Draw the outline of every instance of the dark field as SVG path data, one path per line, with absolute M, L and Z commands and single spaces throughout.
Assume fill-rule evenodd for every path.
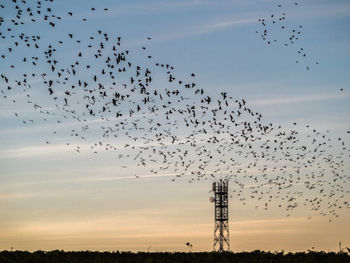
M 231 253 L 199 252 L 201 253 L 182 253 L 178 252 L 172 253 L 151 253 L 141 252 L 137 253 L 125 252 L 91 252 L 87 251 L 75 252 L 68 252 L 55 250 L 50 252 L 38 251 L 32 253 L 21 251 L 4 251 L 0 252 L 0 263 L 10 263 L 14 262 L 33 263 L 39 263 L 43 262 L 52 263 L 107 263 L 155 263 L 173 263 L 182 262 L 221 263 L 229 262 L 242 263 L 287 263 L 291 262 L 300 263 L 304 262 L 331 263 L 346 263 L 350 262 L 350 255 L 343 253 L 336 253 L 332 252 L 328 253 L 323 252 L 295 253 L 274 253 L 258 251 L 249 252 Z

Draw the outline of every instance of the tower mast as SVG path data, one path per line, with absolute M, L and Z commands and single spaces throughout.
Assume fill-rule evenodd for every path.
M 231 250 L 230 249 L 229 227 L 228 206 L 228 180 L 221 180 L 218 182 L 214 182 L 212 186 L 214 194 L 215 213 L 214 218 L 215 216 L 214 233 L 214 241 L 213 245 L 214 251 L 222 252 Z

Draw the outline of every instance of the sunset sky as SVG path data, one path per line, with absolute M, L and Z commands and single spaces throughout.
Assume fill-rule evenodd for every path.
M 45 43 L 67 38 L 67 31 L 84 38 L 101 28 L 112 35 L 122 37 L 122 45 L 130 50 L 134 60 L 141 60 L 141 47 L 145 45 L 155 60 L 173 65 L 178 75 L 184 78 L 195 72 L 197 84 L 210 95 L 225 91 L 238 98 L 247 100 L 252 108 L 262 113 L 266 121 L 290 127 L 294 121 L 300 126 L 309 124 L 321 131 L 329 130 L 334 138 L 340 137 L 350 145 L 350 3 L 346 0 L 300 0 L 296 6 L 295 1 L 261 0 L 136 0 L 132 1 L 110 0 L 56 0 L 53 5 L 55 12 L 64 18 L 53 32 L 46 23 L 40 22 L 23 26 L 22 31 L 29 35 L 37 31 Z M 52 250 L 56 249 L 79 250 L 187 251 L 186 242 L 191 242 L 194 251 L 212 251 L 214 216 L 213 204 L 209 200 L 212 180 L 190 182 L 185 178 L 172 183 L 170 174 L 151 175 L 133 163 L 128 163 L 128 169 L 121 169 L 122 161 L 115 152 L 92 153 L 88 151 L 77 152 L 65 144 L 70 138 L 64 132 L 74 128 L 74 124 L 57 125 L 38 121 L 26 126 L 15 116 L 15 112 L 28 119 L 38 117 L 31 106 L 0 97 L 0 250 Z M 276 207 L 266 210 L 256 209 L 253 200 L 244 205 L 236 199 L 230 199 L 230 238 L 232 251 L 268 250 L 303 251 L 310 249 L 329 251 L 338 249 L 339 240 L 345 246 L 350 247 L 350 209 L 342 209 L 338 218 L 329 223 L 327 219 L 300 206 L 287 218 L 285 211 Z M 272 29 L 271 33 L 278 41 L 270 46 L 255 33 L 263 28 L 257 19 L 281 12 L 286 12 L 286 26 L 292 28 L 303 25 L 299 43 L 285 48 L 281 29 Z M 14 78 L 25 67 L 19 64 L 15 71 L 8 70 L 8 65 L 18 60 L 23 54 L 19 52 L 11 55 L 5 62 L 0 60 L 0 72 Z M 73 45 L 61 53 L 61 59 L 67 62 L 79 47 Z M 50 102 L 45 101 L 38 83 L 37 99 L 50 108 Z M 4 50 L 13 40 L 1 38 L 0 49 Z M 14 14 L 0 9 L 0 16 L 6 18 Z M 302 46 L 307 58 L 300 58 L 297 52 Z M 344 174 L 350 175 L 350 162 L 345 164 Z M 12 97 L 20 102 L 24 94 L 18 93 Z M 53 138 L 52 132 L 56 129 L 63 131 Z M 68 10 L 74 12 L 72 17 L 66 16 Z M 4 89 L 4 82 L 0 79 L 0 88 Z M 88 19 L 84 24 L 81 20 L 82 16 Z M 343 186 L 349 191 L 350 183 Z M 347 192 L 345 199 L 350 200 L 350 196 Z M 89 11 L 93 6 L 97 12 Z M 136 172 L 141 178 L 134 178 Z M 108 12 L 102 11 L 107 6 Z

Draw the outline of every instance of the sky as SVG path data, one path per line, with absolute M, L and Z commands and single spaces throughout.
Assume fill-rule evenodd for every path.
M 252 108 L 261 113 L 266 121 L 289 127 L 296 121 L 299 127 L 310 125 L 320 131 L 329 130 L 333 138 L 342 137 L 346 144 L 350 143 L 350 67 L 350 2 L 345 0 L 303 0 L 294 5 L 295 1 L 261 0 L 198 0 L 164 1 L 60 0 L 52 4 L 56 12 L 65 17 L 53 30 L 43 21 L 22 26 L 21 32 L 31 35 L 38 31 L 44 43 L 59 41 L 70 32 L 81 38 L 87 37 L 101 28 L 112 35 L 122 37 L 122 45 L 128 48 L 133 59 L 142 63 L 143 59 L 142 46 L 147 46 L 147 54 L 151 54 L 154 60 L 173 65 L 178 76 L 188 79 L 193 71 L 196 76 L 196 82 L 209 96 L 224 91 L 239 99 L 244 98 Z M 171 182 L 172 175 L 165 172 L 154 175 L 131 161 L 126 170 L 120 167 L 126 164 L 113 153 L 107 151 L 96 154 L 86 151 L 79 153 L 65 144 L 70 138 L 69 131 L 77 126 L 73 121 L 61 124 L 41 122 L 32 107 L 22 103 L 25 95 L 19 91 L 10 99 L 0 98 L 0 250 L 52 250 L 56 249 L 73 250 L 187 251 L 186 242 L 193 244 L 193 251 L 211 251 L 213 239 L 214 207 L 209 201 L 211 180 L 189 182 L 186 178 Z M 256 205 L 252 200 L 245 205 L 233 197 L 229 202 L 231 250 L 236 251 L 266 250 L 271 251 L 305 251 L 309 249 L 329 251 L 337 251 L 339 242 L 350 248 L 350 209 L 341 210 L 338 218 L 331 221 L 302 207 L 287 216 L 278 206 L 267 210 L 255 209 Z M 302 34 L 297 44 L 284 46 L 286 35 L 279 28 L 271 26 L 271 36 L 278 41 L 269 45 L 259 35 L 263 27 L 258 20 L 281 12 L 277 4 L 282 5 L 287 18 L 285 23 L 288 28 L 296 28 L 302 25 Z M 21 72 L 28 70 L 31 66 L 19 64 L 16 70 L 9 70 L 8 65 L 27 54 L 24 48 L 0 62 L 0 72 L 14 78 Z M 33 96 L 48 109 L 54 109 L 38 79 L 31 82 Z M 74 44 L 59 49 L 60 60 L 69 62 L 80 46 Z M 20 119 L 15 117 L 15 112 L 27 119 L 39 120 L 25 126 Z M 0 48 L 5 50 L 11 40 L 1 39 Z M 14 14 L 0 9 L 0 16 L 7 18 Z M 344 174 L 350 175 L 349 161 L 344 168 Z M 298 53 L 301 46 L 307 56 L 303 59 Z M 350 184 L 344 184 L 345 190 L 350 191 Z M 74 12 L 72 17 L 67 16 L 67 10 Z M 155 71 L 155 75 L 161 79 L 161 72 Z M 53 130 L 59 131 L 57 136 L 53 136 Z M 127 154 L 128 150 L 120 150 L 122 154 Z M 87 22 L 82 22 L 81 17 L 87 18 Z M 5 26 L 0 26 L 0 32 L 4 31 Z M 344 200 L 350 200 L 347 192 Z M 157 85 L 165 85 L 160 80 Z M 141 178 L 135 178 L 136 172 Z M 230 184 L 232 192 L 235 186 Z M 102 11 L 107 6 L 108 12 Z

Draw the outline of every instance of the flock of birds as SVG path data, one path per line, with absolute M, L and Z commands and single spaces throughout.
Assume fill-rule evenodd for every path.
M 76 15 L 68 10 L 63 17 L 54 13 L 54 0 L 38 1 L 13 0 L 0 2 L 1 13 L 13 14 L 13 17 L 0 18 L 0 36 L 7 47 L 1 50 L 1 65 L 0 91 L 3 99 L 11 101 L 16 109 L 19 94 L 24 95 L 26 105 L 40 117 L 28 118 L 15 111 L 14 115 L 26 125 L 55 123 L 54 135 L 59 135 L 60 127 L 71 127 L 66 144 L 79 154 L 87 144 L 92 154 L 114 150 L 122 168 L 129 169 L 128 163 L 137 164 L 144 173 L 172 175 L 171 182 L 184 177 L 190 183 L 197 180 L 215 180 L 219 178 L 230 179 L 232 188 L 231 197 L 239 200 L 244 204 L 253 201 L 257 208 L 267 209 L 274 205 L 285 209 L 288 216 L 295 208 L 304 206 L 318 214 L 328 217 L 330 221 L 339 216 L 339 210 L 350 208 L 348 184 L 350 177 L 343 172 L 350 152 L 342 138 L 333 138 L 329 133 L 317 130 L 310 126 L 303 127 L 295 122 L 292 129 L 284 129 L 279 125 L 264 122 L 262 114 L 251 108 L 246 100 L 235 98 L 225 91 L 211 97 L 197 85 L 195 73 L 191 73 L 184 79 L 177 77 L 174 65 L 155 61 L 145 45 L 138 49 L 144 59 L 143 63 L 136 62 L 131 51 L 123 47 L 121 38 L 101 29 L 91 33 L 86 39 L 75 33 L 64 31 L 64 38 L 46 43 L 40 35 L 28 35 L 20 29 L 28 24 L 45 23 L 49 30 L 58 30 L 59 22 Z M 63 58 L 60 52 L 70 50 L 73 46 L 78 48 L 77 52 L 68 58 Z M 298 41 L 298 30 L 289 41 Z M 25 57 L 18 58 L 14 55 L 24 51 Z M 276 23 L 286 18 L 276 16 Z M 108 8 L 99 8 L 104 12 L 109 12 Z M 267 29 L 262 38 L 267 39 Z M 89 12 L 95 12 L 97 8 L 91 8 Z M 86 22 L 88 18 L 82 18 L 82 23 Z M 52 144 L 51 140 L 46 140 L 46 144 Z M 260 20 L 265 27 L 266 20 Z M 144 41 L 152 41 L 150 36 Z M 38 93 L 39 100 L 34 99 Z
M 285 2 L 282 4 L 277 4 L 277 11 L 265 18 L 260 18 L 258 19 L 261 29 L 256 31 L 260 38 L 269 45 L 277 44 L 281 43 L 284 47 L 295 47 L 300 42 L 303 31 L 303 25 L 298 25 L 290 26 L 291 23 L 288 23 L 286 7 L 289 5 L 292 5 L 299 8 L 299 2 L 293 2 L 289 3 Z M 298 56 L 297 60 L 294 62 L 298 64 L 304 62 L 303 64 L 306 64 L 306 70 L 310 70 L 312 65 L 317 65 L 320 63 L 317 61 L 309 62 L 305 62 L 306 57 L 308 56 L 306 51 L 304 47 L 299 47 L 296 51 Z

